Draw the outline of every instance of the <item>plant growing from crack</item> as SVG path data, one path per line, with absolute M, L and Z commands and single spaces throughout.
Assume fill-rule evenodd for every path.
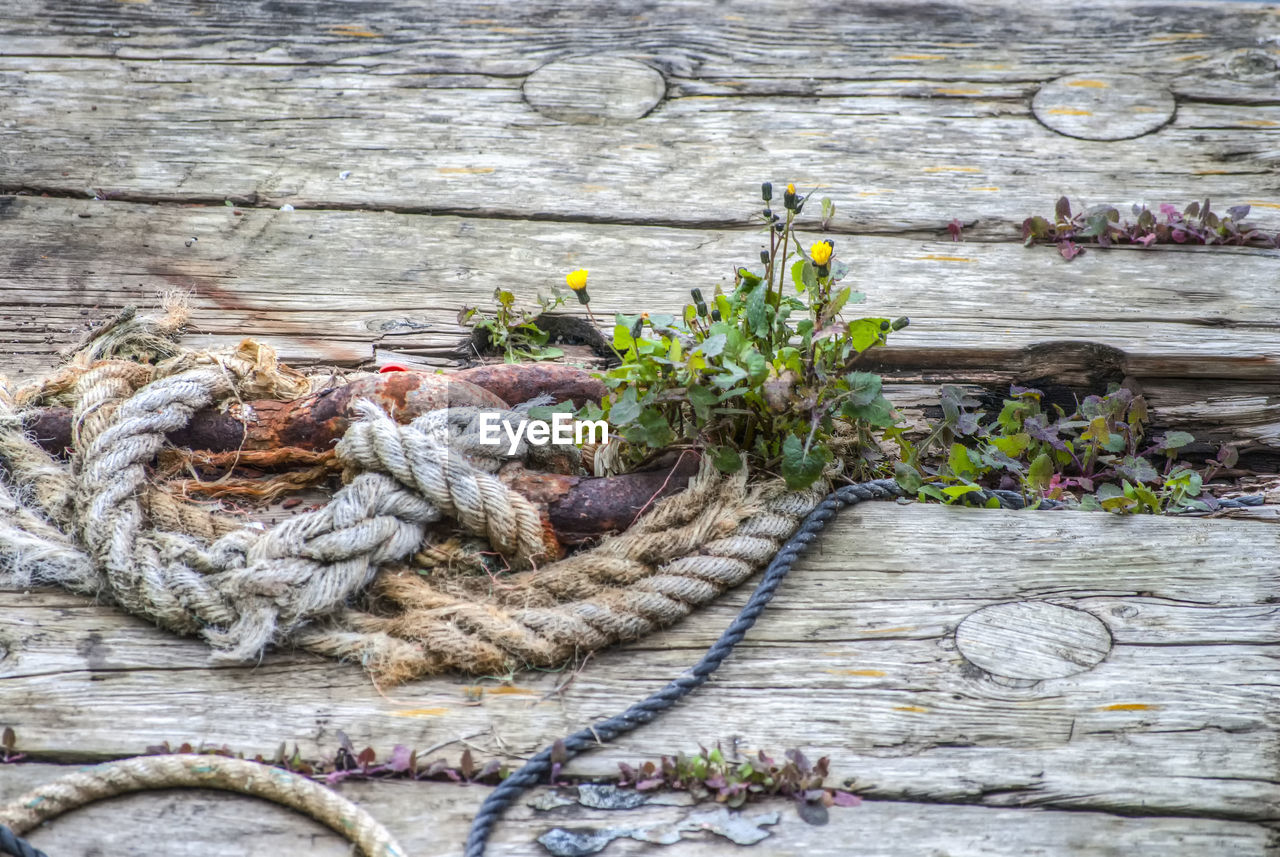
M 588 404 L 579 414 L 584 419 L 606 418 L 628 443 L 634 463 L 654 451 L 680 445 L 702 447 L 722 471 L 733 472 L 742 466 L 744 457 L 754 469 L 780 473 L 791 489 L 805 488 L 819 479 L 840 450 L 850 476 L 864 477 L 874 472 L 882 459 L 872 429 L 891 426 L 896 422 L 877 375 L 855 369 L 860 358 L 909 322 L 872 317 L 846 320 L 842 312 L 865 297 L 844 282 L 850 267 L 837 258 L 835 242 L 824 238 L 803 249 L 798 221 L 808 197 L 787 185 L 780 212 L 773 211 L 773 187 L 768 181 L 760 187 L 764 207 L 755 218 L 768 237 L 757 267 L 737 267 L 732 290 L 706 295 L 697 287 L 680 315 L 645 313 L 616 316 L 611 341 L 620 363 L 602 375 L 611 395 L 600 405 Z M 828 200 L 822 215 L 827 221 L 835 212 Z
M 912 441 L 904 427 L 892 427 L 883 434 L 898 444 L 901 459 L 894 470 L 900 487 L 922 500 L 966 504 L 985 488 L 1019 491 L 1033 508 L 1041 498 L 1060 501 L 1073 508 L 1128 513 L 1210 511 L 1218 507 L 1215 499 L 1204 492 L 1204 485 L 1221 469 L 1235 466 L 1236 449 L 1223 445 L 1212 460 L 1199 470 L 1179 457 L 1196 441 L 1188 432 L 1170 431 L 1151 437 L 1146 399 L 1123 387 L 1113 387 L 1105 396 L 1087 396 L 1070 412 L 1056 405 L 1046 410 L 1041 390 L 1013 386 L 995 418 L 985 417 L 975 410 L 980 403 L 955 386 L 944 386 L 941 398 L 942 419 L 933 422 L 923 440 Z
M 1039 242 L 1056 244 L 1062 257 L 1069 261 L 1082 252 L 1081 243 L 1094 243 L 1104 248 L 1120 244 L 1140 245 L 1146 247 L 1156 244 L 1229 245 L 1274 248 L 1280 245 L 1280 235 L 1270 236 L 1244 221 L 1250 211 L 1250 205 L 1231 206 L 1223 217 L 1211 210 L 1210 199 L 1190 203 L 1183 211 L 1168 203 L 1160 204 L 1158 213 L 1136 204 L 1132 207 L 1133 221 L 1121 221 L 1119 211 L 1114 207 L 1103 205 L 1073 213 L 1068 199 L 1063 197 L 1058 200 L 1052 220 L 1039 216 L 1028 217 L 1021 226 L 1022 236 L 1027 247 Z

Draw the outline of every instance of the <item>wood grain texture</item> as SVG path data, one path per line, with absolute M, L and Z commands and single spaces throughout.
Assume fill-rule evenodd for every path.
M 741 223 L 760 179 L 791 180 L 842 201 L 833 224 L 838 231 L 938 230 L 956 217 L 984 236 L 1014 241 L 1012 226 L 1031 214 L 1049 212 L 1060 193 L 1092 203 L 1186 202 L 1208 196 L 1222 204 L 1256 201 L 1259 224 L 1280 230 L 1275 53 L 1264 48 L 1280 31 L 1269 6 L 1180 3 L 1176 11 L 1119 4 L 1063 4 L 1051 19 L 1011 3 L 741 3 L 730 8 L 684 3 L 617 16 L 600 3 L 530 3 L 498 14 L 465 4 L 408 12 L 391 3 L 362 4 L 357 17 L 346 3 L 311 4 L 305 12 L 264 0 L 187 15 L 176 2 L 61 4 L 51 20 L 37 0 L 9 5 L 0 57 L 0 186 L 143 200 L 235 200 L 247 205 L 411 210 L 511 217 L 693 225 Z M 1171 125 L 1137 140 L 1105 142 L 1064 137 L 1034 120 L 1030 99 L 1041 85 L 1061 76 L 1099 69 L 1120 70 L 1169 87 L 1180 103 Z M 640 121 L 595 127 L 552 118 L 535 111 L 520 89 L 558 62 L 587 63 L 593 56 L 603 63 L 640 63 L 664 75 L 668 97 Z
M 1122 817 L 1098 813 L 869 801 L 856 808 L 832 808 L 827 826 L 815 827 L 800 821 L 790 801 L 774 800 L 747 805 L 745 815 L 775 812 L 781 817 L 766 839 L 743 853 L 788 857 L 844 857 L 850 842 L 867 842 L 861 852 L 879 857 L 918 857 L 922 854 L 955 857 L 1021 857 L 1051 854 L 1122 853 L 1130 857 L 1218 857 L 1225 854 L 1253 857 L 1275 854 L 1275 833 L 1256 823 L 1177 817 Z M 135 857 L 201 857 L 213 853 L 233 857 L 307 853 L 316 857 L 348 857 L 350 847 L 320 825 L 260 801 L 211 791 L 149 793 L 124 797 L 79 809 L 31 833 L 31 842 L 51 854 L 125 853 Z M 384 823 L 413 857 L 458 857 L 472 817 L 489 789 L 436 783 L 345 783 L 340 790 Z M 569 804 L 546 811 L 533 810 L 526 800 L 512 809 L 497 827 L 488 852 L 495 857 L 546 857 L 536 838 L 554 827 L 580 830 L 675 824 L 701 808 L 654 804 L 627 811 L 594 810 L 572 802 L 574 789 L 556 790 Z M 656 851 L 654 845 L 623 839 L 608 845 L 606 855 L 665 855 L 669 857 L 711 857 L 738 850 L 723 838 L 702 833 Z M 57 778 L 64 770 L 54 765 L 25 764 L 0 767 L 0 801 L 14 797 L 28 786 Z M 552 792 L 541 788 L 528 796 L 536 801 Z M 137 830 L 150 831 L 140 842 Z
M 1149 815 L 1190 814 L 1237 820 L 1277 820 L 1276 658 L 1280 611 L 1274 603 L 1280 531 L 1265 523 L 1212 520 L 1121 519 L 1101 514 L 1043 514 L 872 504 L 847 511 L 797 569 L 744 645 L 705 688 L 650 727 L 571 763 L 577 773 L 610 776 L 617 761 L 637 761 L 713 743 L 778 752 L 791 746 L 832 757 L 832 780 L 874 797 L 1006 806 L 1050 806 Z M 568 674 L 530 673 L 507 685 L 447 676 L 378 693 L 357 669 L 281 652 L 252 667 L 210 667 L 202 644 L 176 639 L 107 608 L 56 592 L 0 595 L 0 688 L 21 748 L 45 759 L 89 759 L 136 753 L 158 742 L 202 741 L 270 755 L 283 740 L 313 757 L 334 752 L 337 730 L 386 754 L 394 742 L 422 748 L 464 736 L 484 752 L 523 755 L 656 689 L 695 660 L 748 595 L 740 590 L 674 628 L 594 658 L 558 693 Z M 1105 624 L 1115 643 L 1106 661 L 1075 675 L 1012 685 L 970 665 L 955 648 L 954 628 L 981 606 L 1027 599 L 1085 611 Z
M 648 310 L 679 312 L 691 286 L 732 288 L 733 261 L 747 262 L 758 254 L 761 237 L 754 231 L 521 222 L 363 212 L 244 210 L 225 206 L 175 207 L 16 197 L 0 203 L 0 222 L 15 239 L 0 246 L 0 348 L 12 374 L 49 366 L 49 353 L 79 337 L 84 327 L 126 303 L 155 304 L 160 291 L 187 291 L 196 309 L 191 345 L 236 342 L 247 334 L 270 341 L 287 361 L 353 364 L 372 361 L 377 348 L 458 363 L 466 330 L 456 319 L 460 305 L 489 307 L 495 286 L 512 286 L 527 300 L 562 283 L 565 271 L 589 267 L 597 317 L 636 311 L 639 291 Z M 1270 284 L 1280 251 L 1230 248 L 1094 249 L 1068 264 L 1051 248 L 866 236 L 836 239 L 838 255 L 852 265 L 852 281 L 869 296 L 855 311 L 914 320 L 875 358 L 887 369 L 948 371 L 952 380 L 998 375 L 1037 378 L 1056 352 L 1082 375 L 1104 370 L 1122 376 L 1274 380 L 1280 363 L 1280 296 Z M 1064 340 L 1095 345 L 1046 345 Z

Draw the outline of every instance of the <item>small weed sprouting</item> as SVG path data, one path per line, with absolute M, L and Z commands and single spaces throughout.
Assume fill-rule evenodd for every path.
M 907 319 L 871 318 L 844 320 L 841 312 L 865 297 L 843 283 L 850 267 L 837 258 L 835 241 L 820 240 L 803 249 L 797 221 L 808 198 L 788 184 L 779 213 L 772 209 L 773 187 L 767 182 L 760 187 L 764 207 L 755 217 L 768 238 L 756 267 L 737 267 L 732 291 L 707 294 L 695 287 L 681 315 L 646 313 L 616 316 L 611 343 L 621 363 L 602 376 L 612 395 L 601 405 L 589 404 L 579 412 L 579 419 L 606 419 L 627 443 L 632 458 L 638 461 L 655 450 L 682 445 L 702 447 L 722 471 L 733 472 L 742 466 L 744 455 L 755 470 L 780 473 L 793 491 L 815 483 L 835 457 L 835 446 L 841 445 L 847 475 L 866 478 L 882 459 L 871 429 L 892 426 L 895 420 L 877 374 L 855 371 L 854 365 L 870 349 L 884 343 L 890 333 L 907 325 Z M 824 218 L 834 214 L 834 204 L 824 205 Z
M 1053 221 L 1039 216 L 1027 218 L 1021 226 L 1023 241 L 1028 247 L 1039 241 L 1056 244 L 1062 257 L 1069 261 L 1082 252 L 1081 243 L 1091 242 L 1105 248 L 1118 244 L 1149 246 L 1156 244 L 1234 245 L 1273 248 L 1280 246 L 1280 235 L 1270 236 L 1243 221 L 1250 211 L 1250 205 L 1231 206 L 1222 218 L 1211 210 L 1209 198 L 1202 203 L 1193 202 L 1181 211 L 1169 203 L 1159 205 L 1159 216 L 1144 206 L 1133 205 L 1134 221 L 1121 222 L 1118 209 L 1105 205 L 1074 213 L 1066 196 L 1057 201 Z
M 753 758 L 727 759 L 719 747 L 709 751 L 704 746 L 697 755 L 662 756 L 658 763 L 648 761 L 635 767 L 621 762 L 619 787 L 632 787 L 639 791 L 666 789 L 686 791 L 699 801 L 711 798 L 735 809 L 754 797 L 779 796 L 795 799 L 800 817 L 812 824 L 826 823 L 828 806 L 856 806 L 861 800 L 849 792 L 822 787 L 828 774 L 829 758 L 825 756 L 813 763 L 799 750 L 787 750 L 783 761 L 778 762 L 761 751 Z
M 458 324 L 470 323 L 482 348 L 502 353 L 506 362 L 511 363 L 523 360 L 549 360 L 563 356 L 564 350 L 547 345 L 551 336 L 535 323 L 538 317 L 561 306 L 567 298 L 556 289 L 551 297 L 537 296 L 537 311 L 517 307 L 515 293 L 500 287 L 494 290 L 495 307 L 492 314 L 481 313 L 478 308 L 464 306 L 458 313 Z
M 1014 386 L 996 418 L 984 421 L 973 410 L 979 403 L 954 386 L 942 389 L 942 419 L 934 424 L 924 439 L 913 444 L 902 427 L 887 430 L 884 435 L 898 443 L 901 459 L 894 472 L 900 487 L 921 499 L 963 504 L 983 488 L 1019 491 L 1031 502 L 1043 498 L 1061 501 L 1073 508 L 1124 513 L 1153 513 L 1215 510 L 1215 498 L 1202 493 L 1204 484 L 1220 470 L 1236 464 L 1236 450 L 1226 445 L 1201 472 L 1177 458 L 1195 440 L 1191 434 L 1173 430 L 1153 439 L 1148 436 L 1149 422 L 1145 398 L 1119 386 L 1104 396 L 1088 396 L 1070 414 L 1058 405 L 1048 412 L 1042 407 L 1043 395 L 1039 390 Z
M 267 758 L 260 754 L 253 756 L 251 760 L 322 781 L 331 786 L 346 780 L 403 779 L 443 781 L 465 783 L 498 784 L 510 774 L 510 768 L 494 759 L 477 766 L 469 749 L 464 749 L 456 765 L 441 757 L 428 761 L 419 759 L 418 752 L 402 745 L 395 745 L 386 761 L 378 763 L 376 751 L 368 747 L 357 753 L 345 734 L 338 730 L 340 746 L 331 759 L 311 760 L 303 758 L 296 745 L 291 753 L 281 744 L 273 757 Z M 176 749 L 165 743 L 146 747 L 147 754 L 193 753 L 243 759 L 248 757 L 225 746 L 183 743 Z

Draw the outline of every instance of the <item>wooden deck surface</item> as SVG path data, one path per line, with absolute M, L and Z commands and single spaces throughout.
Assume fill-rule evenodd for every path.
M 181 4 L 175 0 L 13 0 L 0 11 L 0 372 L 16 379 L 44 370 L 95 320 L 176 287 L 192 296 L 196 346 L 260 337 L 292 362 L 366 367 L 392 359 L 448 368 L 461 365 L 458 305 L 484 303 L 499 283 L 530 294 L 588 266 L 596 312 L 676 309 L 692 285 L 708 289 L 757 252 L 761 236 L 745 220 L 762 178 L 820 188 L 839 205 L 831 228 L 874 313 L 913 318 L 879 358 L 891 397 L 919 417 L 945 382 L 998 393 L 1013 380 L 1086 389 L 1127 378 L 1147 391 L 1156 424 L 1239 445 L 1246 461 L 1274 473 L 1280 458 L 1280 250 L 1209 248 L 1091 249 L 1068 265 L 1051 247 L 1023 248 L 1015 226 L 1065 194 L 1084 203 L 1251 203 L 1256 223 L 1280 232 L 1280 7 L 1254 3 L 1013 3 L 454 3 Z M 831 756 L 832 778 L 868 799 L 811 828 L 784 801 L 746 807 L 747 816 L 780 813 L 755 854 L 895 855 L 1280 855 L 1280 532 L 1270 520 L 1124 519 L 1098 514 L 1027 514 L 878 503 L 845 513 L 794 573 L 749 639 L 706 688 L 652 725 L 571 763 L 570 773 L 611 777 L 617 765 L 713 744 Z M 747 597 L 739 591 L 666 632 L 592 658 L 564 688 L 565 673 L 424 680 L 380 694 L 357 668 L 281 651 L 252 667 L 210 667 L 204 647 L 65 592 L 0 591 L 0 720 L 37 763 L 0 766 L 0 801 L 57 774 L 63 765 L 134 755 L 157 743 L 205 742 L 270 756 L 283 741 L 309 758 L 333 753 L 340 731 L 385 755 L 395 743 L 515 760 L 655 689 L 694 661 Z M 277 808 L 202 792 L 124 798 L 66 816 L 31 837 L 52 855 L 348 853 L 336 837 Z M 485 788 L 388 781 L 342 785 L 419 855 L 455 855 Z M 672 825 L 707 807 L 652 806 L 621 813 L 570 806 L 544 811 L 520 806 L 499 829 L 493 855 L 546 854 L 534 840 L 549 828 Z M 735 846 L 705 832 L 668 847 L 620 838 L 604 854 L 712 855 Z M 966 224 L 962 244 L 944 231 L 954 217 Z

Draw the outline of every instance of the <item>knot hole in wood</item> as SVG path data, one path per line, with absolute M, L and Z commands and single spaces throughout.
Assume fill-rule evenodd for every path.
M 1041 601 L 1024 601 L 997 604 L 979 609 L 960 622 L 955 631 L 956 647 L 967 661 L 996 678 L 1037 681 L 1068 676 L 1089 670 L 1104 660 L 1112 648 L 1112 638 L 1106 625 L 1090 613 Z
M 582 56 L 553 61 L 539 68 L 527 77 L 523 86 L 523 94 L 527 103 L 545 117 L 580 124 L 598 124 L 633 121 L 647 116 L 666 96 L 666 80 L 660 72 L 644 63 L 620 57 L 602 56 Z
M 1086 140 L 1111 141 L 1135 138 L 1155 131 L 1172 121 L 1176 108 L 1174 97 L 1168 88 L 1156 82 L 1137 75 L 1106 73 L 1085 73 L 1057 78 L 1043 85 L 1033 98 L 1032 109 L 1035 116 L 1043 125 L 1063 135 Z

